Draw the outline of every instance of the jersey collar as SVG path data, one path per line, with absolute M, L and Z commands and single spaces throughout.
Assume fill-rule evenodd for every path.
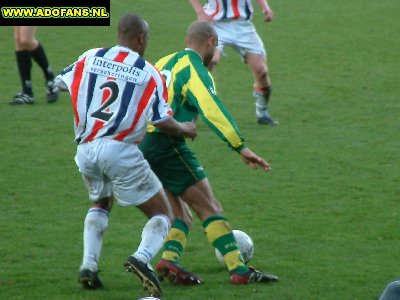
M 200 54 L 196 51 L 190 48 L 185 48 L 186 51 L 191 51 L 197 54 L 197 55 L 201 61 L 202 63 L 203 61 L 203 60 Z
M 131 52 L 138 53 L 136 51 L 132 50 L 132 49 L 118 44 L 117 46 L 116 44 L 116 47 L 121 48 L 124 50 Z

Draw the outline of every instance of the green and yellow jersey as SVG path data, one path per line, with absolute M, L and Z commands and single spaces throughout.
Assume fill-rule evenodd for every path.
M 174 53 L 160 59 L 155 65 L 165 78 L 168 89 L 168 102 L 174 113 L 174 118 L 180 122 L 191 121 L 195 120 L 199 114 L 208 127 L 212 129 L 216 134 L 232 148 L 238 152 L 245 147 L 243 138 L 241 135 L 235 122 L 217 95 L 213 79 L 211 75 L 203 64 L 201 56 L 193 50 L 189 49 L 183 51 Z M 149 132 L 158 131 L 153 127 L 149 127 Z

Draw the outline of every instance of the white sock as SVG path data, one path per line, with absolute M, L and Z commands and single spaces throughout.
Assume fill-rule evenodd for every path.
M 84 247 L 84 251 L 82 264 L 80 269 L 89 269 L 93 271 L 98 271 L 98 263 L 101 251 L 103 239 L 103 235 L 106 230 L 108 226 L 108 211 L 98 207 L 91 207 L 86 216 L 84 224 L 84 231 L 83 235 Z
M 158 214 L 160 215 L 153 216 L 146 224 L 143 229 L 142 234 L 142 239 L 137 251 L 132 255 L 136 258 L 147 264 L 155 257 L 163 245 L 165 239 L 169 231 L 170 227 L 170 223 L 168 218 L 164 215 Z
M 259 116 L 263 114 L 263 112 L 267 110 L 267 103 L 264 94 L 258 93 L 260 92 L 253 91 L 253 95 L 255 99 L 256 111 L 257 116 Z

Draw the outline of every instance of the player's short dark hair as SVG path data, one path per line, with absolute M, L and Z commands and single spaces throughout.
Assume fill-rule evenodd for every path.
M 121 17 L 118 24 L 118 34 L 125 37 L 130 39 L 135 38 L 142 34 L 143 33 L 147 33 L 148 29 L 148 27 L 147 23 L 144 19 L 137 15 L 132 13 L 128 13 Z

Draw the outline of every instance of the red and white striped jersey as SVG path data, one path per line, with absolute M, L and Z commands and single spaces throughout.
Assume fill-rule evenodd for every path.
M 111 48 L 98 48 L 89 50 L 82 54 L 75 63 L 63 70 L 57 77 L 65 83 L 71 95 L 75 122 L 75 140 L 80 144 L 88 142 L 101 137 L 105 137 L 130 143 L 139 143 L 147 130 L 147 121 L 153 124 L 159 123 L 171 118 L 173 113 L 168 104 L 168 97 L 164 79 L 154 66 L 147 62 L 135 52 L 128 48 L 118 45 Z
M 208 0 L 204 8 L 205 13 L 210 16 L 216 21 L 228 19 L 237 19 L 248 20 L 252 18 L 253 9 L 251 0 Z

